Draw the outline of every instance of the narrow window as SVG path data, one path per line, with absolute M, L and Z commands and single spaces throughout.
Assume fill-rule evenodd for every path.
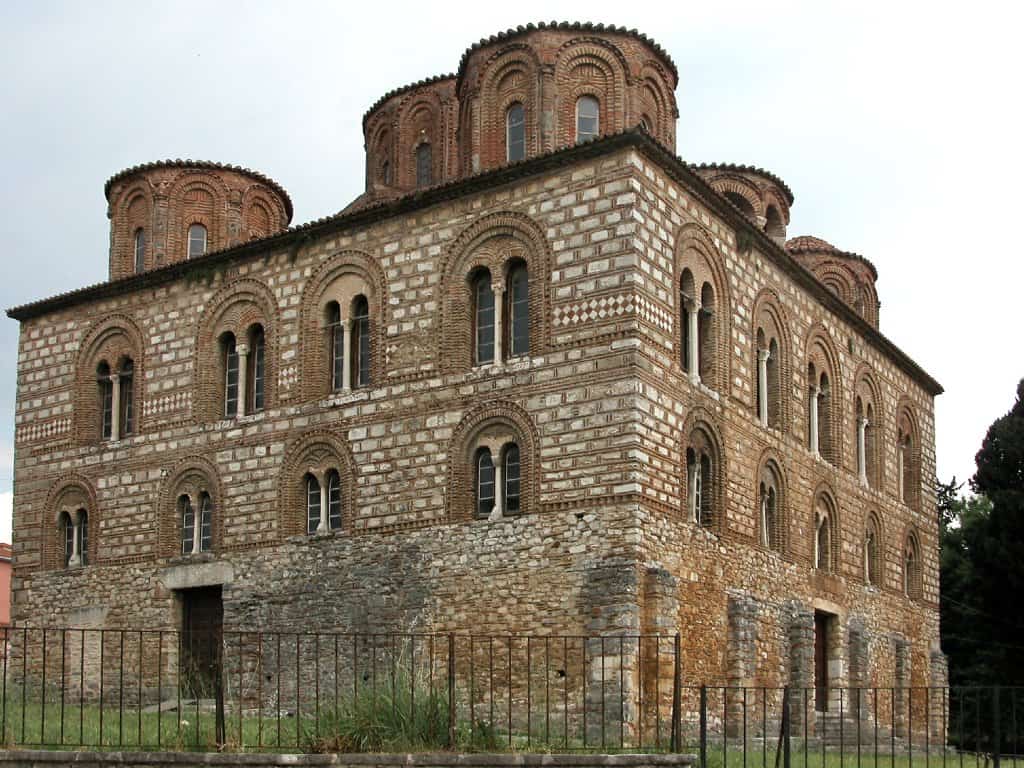
M 212 500 L 208 493 L 201 494 L 200 509 L 200 551 L 203 552 L 212 550 Z
M 832 522 L 826 509 L 819 509 L 815 543 L 815 568 L 826 571 L 832 571 L 831 530 Z
M 239 392 L 239 362 L 234 334 L 226 333 L 222 338 L 222 352 L 225 372 L 224 381 L 224 418 L 232 418 L 237 415 Z
M 698 314 L 698 361 L 697 365 L 700 379 L 705 385 L 712 386 L 717 358 L 717 342 L 714 291 L 710 283 L 704 283 L 701 290 L 701 307 Z
M 331 530 L 340 530 L 342 525 L 341 494 L 341 485 L 339 473 L 335 470 L 330 470 L 327 475 L 328 493 L 328 525 Z
M 328 309 L 328 316 L 330 339 L 330 349 L 332 390 L 340 391 L 343 385 L 344 367 L 344 330 L 341 322 L 340 307 L 337 302 L 331 302 Z
M 307 533 L 311 534 L 316 532 L 319 526 L 321 514 L 321 489 L 320 484 L 316 477 L 311 474 L 307 474 L 306 479 L 307 528 Z
M 490 273 L 484 270 L 476 278 L 474 282 L 476 337 L 475 346 L 475 364 L 481 364 L 493 362 L 494 356 L 494 332 L 495 316 L 494 295 L 491 285 Z
M 476 465 L 476 478 L 477 514 L 480 518 L 489 516 L 493 510 L 495 502 L 495 475 L 494 466 L 490 450 L 482 447 L 477 454 Z
M 772 338 L 769 343 L 769 355 L 767 363 L 768 407 L 768 422 L 770 427 L 777 428 L 782 427 L 781 410 L 781 392 L 779 347 L 776 339 Z
M 195 532 L 195 513 L 189 495 L 183 495 L 179 497 L 179 513 L 181 521 L 181 540 L 182 544 L 181 548 L 182 554 L 189 554 L 194 550 Z
M 419 187 L 429 186 L 432 182 L 432 150 L 430 142 L 423 142 L 416 149 L 416 186 Z
M 831 464 L 835 464 L 832 435 L 831 394 L 828 375 L 823 372 L 820 379 L 820 385 L 817 396 L 818 432 L 819 452 L 822 457 Z
M 135 272 L 139 273 L 144 270 L 145 258 L 145 237 L 143 228 L 139 228 L 135 231 L 134 240 L 134 264 Z
M 505 502 L 503 507 L 505 514 L 518 514 L 520 510 L 521 484 L 520 469 L 520 454 L 518 446 L 513 443 L 506 448 L 504 460 L 504 486 Z
M 879 545 L 877 529 L 877 525 L 873 517 L 870 517 L 865 537 L 864 554 L 865 563 L 864 561 L 865 580 L 868 585 L 876 586 L 880 586 L 880 572 Z
M 120 419 L 120 432 L 122 436 L 133 433 L 134 429 L 133 383 L 134 371 L 134 365 L 132 359 L 126 359 L 122 364 L 119 379 Z
M 576 142 L 581 143 L 592 140 L 599 135 L 599 102 L 592 96 L 582 96 L 576 101 Z
M 201 224 L 193 224 L 189 227 L 188 234 L 188 259 L 195 258 L 205 254 L 207 247 L 207 228 Z
M 362 387 L 370 384 L 370 337 L 368 301 L 365 296 L 359 296 L 353 301 L 352 312 L 352 337 L 351 342 L 354 355 L 352 362 L 352 381 L 356 387 Z
M 247 385 L 248 391 L 247 395 L 248 411 L 253 414 L 262 411 L 264 407 L 265 377 L 265 334 L 262 326 L 256 326 L 250 333 L 250 350 L 247 360 Z
M 689 269 L 684 269 L 680 278 L 679 293 L 680 321 L 680 363 L 682 370 L 688 373 L 695 371 L 695 359 L 697 355 L 696 336 L 696 324 L 692 316 L 696 311 L 696 298 L 694 279 Z
M 61 534 L 63 550 L 62 557 L 64 568 L 68 567 L 73 554 L 74 540 L 74 527 L 70 515 L 66 512 L 62 512 L 60 516 L 60 522 L 59 527 Z
M 525 112 L 522 104 L 514 103 L 508 109 L 506 115 L 506 134 L 507 162 L 516 162 L 525 158 Z
M 110 366 L 105 362 L 101 362 L 97 368 L 97 377 L 100 414 L 101 439 L 110 439 L 112 435 L 113 415 L 112 411 L 113 405 L 113 383 L 111 377 Z
M 389 160 L 384 160 L 381 167 L 381 177 L 383 181 L 384 185 L 391 185 L 391 168 Z
M 525 265 L 519 265 L 512 270 L 509 279 L 510 285 L 508 315 L 510 319 L 509 328 L 509 355 L 513 357 L 529 354 L 529 309 L 528 286 L 528 273 Z
M 711 458 L 706 454 L 702 454 L 700 458 L 700 469 L 699 473 L 700 481 L 700 499 L 698 507 L 700 515 L 698 523 L 702 526 L 710 527 L 713 520 L 713 483 Z
M 79 560 L 81 565 L 84 566 L 88 564 L 88 513 L 83 508 L 78 511 L 78 524 L 77 531 Z

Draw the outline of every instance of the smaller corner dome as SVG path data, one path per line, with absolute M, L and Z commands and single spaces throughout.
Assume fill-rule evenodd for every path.
M 868 268 L 873 279 L 877 280 L 878 275 L 877 270 L 872 262 L 865 257 L 855 253 L 842 250 L 825 240 L 814 236 L 803 235 L 791 238 L 785 242 L 785 251 L 795 254 L 808 254 L 827 255 L 849 259 L 860 262 Z
M 878 275 L 874 265 L 864 257 L 854 253 L 841 250 L 824 239 L 812 236 L 798 236 L 785 241 L 785 250 L 813 274 L 820 282 L 874 326 L 878 328 L 879 302 L 875 285 Z

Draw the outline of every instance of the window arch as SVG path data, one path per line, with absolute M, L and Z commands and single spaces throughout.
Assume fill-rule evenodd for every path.
M 897 488 L 899 500 L 914 509 L 919 509 L 921 480 L 920 461 L 920 446 L 916 421 L 912 412 L 908 406 L 902 405 L 899 410 L 897 425 Z
M 187 258 L 190 259 L 205 255 L 207 248 L 207 228 L 202 224 L 194 223 L 189 226 L 188 233 L 188 245 Z
M 769 459 L 762 464 L 758 488 L 758 535 L 760 546 L 784 554 L 785 522 L 784 518 L 782 478 L 780 469 L 773 459 Z
M 878 587 L 882 586 L 883 572 L 883 540 L 879 520 L 874 512 L 869 512 L 867 516 L 864 539 L 863 558 L 863 576 L 866 585 Z
M 60 533 L 62 565 L 66 568 L 71 566 L 75 554 L 76 540 L 74 523 L 72 521 L 70 513 L 66 511 L 62 511 L 59 515 L 58 528 Z M 74 565 L 79 564 L 75 561 Z
M 266 368 L 265 363 L 265 333 L 262 325 L 257 324 L 250 327 L 247 333 L 247 351 L 245 355 L 246 377 L 245 413 L 252 414 L 260 412 L 264 409 L 265 397 Z M 243 352 L 239 349 L 237 353 L 241 358 Z M 238 366 L 241 368 L 241 359 Z
M 829 573 L 834 573 L 838 572 L 839 558 L 838 546 L 839 542 L 838 519 L 835 503 L 829 493 L 822 491 L 816 495 L 814 513 L 814 528 L 813 559 L 814 569 Z
M 727 281 L 715 246 L 698 225 L 688 224 L 683 226 L 678 234 L 674 264 L 678 294 L 674 319 L 680 329 L 679 365 L 694 384 L 699 384 L 718 392 L 724 391 L 728 384 L 729 355 L 723 350 L 729 337 L 729 325 L 728 312 L 718 310 L 729 306 Z
M 474 324 L 474 364 L 481 365 L 494 362 L 495 356 L 495 300 L 490 271 L 486 269 L 478 269 L 470 276 Z
M 238 414 L 240 377 L 239 358 L 235 336 L 230 332 L 226 332 L 221 335 L 219 343 L 222 375 L 223 408 L 222 413 L 223 418 L 233 418 Z
M 76 363 L 73 417 L 76 436 L 83 445 L 105 440 L 119 440 L 126 436 L 138 434 L 141 412 L 138 403 L 141 392 L 142 343 L 141 334 L 129 316 L 111 315 L 90 329 L 82 341 Z
M 697 313 L 699 309 L 693 275 L 689 268 L 684 268 L 680 277 L 679 286 L 679 304 L 682 310 L 683 318 L 679 326 L 681 331 L 680 348 L 680 362 L 682 370 L 694 376 L 698 374 L 697 363 L 699 352 L 697 325 Z
M 505 309 L 507 336 L 504 348 L 510 357 L 529 355 L 529 277 L 527 264 L 521 261 L 516 261 L 510 265 L 507 278 L 508 295 Z
M 773 329 L 766 330 L 764 326 L 759 326 L 755 336 L 755 397 L 756 415 L 762 426 L 777 429 L 782 427 L 782 394 L 780 346 Z
M 58 524 L 61 546 L 61 559 L 63 568 L 75 568 L 89 565 L 89 558 L 88 513 L 84 507 L 72 511 L 66 510 L 61 511 L 59 515 Z
M 324 533 L 341 530 L 343 521 L 342 506 L 342 484 L 339 470 L 332 466 L 311 468 L 304 477 L 306 506 L 306 534 Z
M 353 529 L 356 512 L 355 499 L 358 479 L 347 443 L 337 434 L 327 431 L 316 431 L 304 435 L 289 446 L 280 473 L 281 480 L 278 485 L 279 501 L 279 518 L 278 533 L 282 536 L 325 534 Z
M 136 274 L 145 270 L 145 236 L 144 229 L 140 227 L 135 230 L 134 237 L 134 267 Z
M 321 496 L 322 488 L 320 483 L 314 473 L 310 472 L 305 476 L 306 484 L 307 533 L 311 534 L 317 531 L 320 524 L 322 511 Z
M 108 361 L 102 360 L 98 365 L 96 371 L 100 420 L 99 428 L 102 439 L 115 441 L 135 432 L 135 410 L 133 401 L 134 385 L 134 362 L 129 356 L 121 359 L 116 370 L 112 371 Z
M 433 182 L 432 148 L 430 142 L 424 141 L 417 146 L 415 151 L 416 187 L 423 187 L 431 185 Z
M 195 555 L 213 550 L 213 501 L 209 492 L 202 490 L 197 493 L 183 493 L 178 496 L 177 507 L 181 527 L 180 531 L 181 555 Z
M 506 112 L 506 161 L 513 162 L 522 160 L 526 157 L 525 138 L 525 110 L 522 103 L 516 102 L 509 106 Z
M 51 512 L 41 516 L 42 530 L 40 561 L 43 568 L 52 569 L 78 568 L 92 563 L 96 556 L 95 544 L 89 535 L 90 517 L 90 511 L 97 509 L 95 495 L 89 482 L 84 478 L 76 476 L 62 478 L 51 491 L 44 507 Z
M 354 298 L 350 312 L 351 322 L 351 359 L 350 363 L 352 367 L 351 378 L 355 387 L 364 387 L 370 385 L 370 370 L 371 366 L 369 304 L 367 298 L 360 294 Z
M 475 508 L 477 517 L 486 518 L 492 514 L 496 503 L 496 477 L 495 466 L 490 448 L 482 445 L 476 452 L 475 465 Z
M 688 519 L 702 528 L 716 529 L 720 527 L 722 514 L 720 494 L 720 484 L 721 470 L 719 466 L 720 453 L 717 448 L 717 442 L 707 427 L 702 424 L 697 426 L 690 432 L 686 452 L 686 498 Z
M 345 365 L 345 358 L 344 329 L 342 324 L 340 304 L 336 301 L 332 301 L 327 304 L 326 319 L 330 352 L 330 363 L 331 387 L 332 391 L 342 391 L 345 381 L 344 373 Z
M 916 534 L 912 531 L 907 534 L 903 550 L 902 577 L 904 595 L 912 600 L 920 599 L 922 595 L 922 574 L 920 550 Z
M 600 135 L 600 106 L 597 98 L 591 95 L 583 95 L 576 100 L 576 143 L 581 143 L 595 139 Z
M 100 434 L 102 439 L 107 440 L 111 439 L 113 434 L 113 398 L 114 384 L 111 374 L 110 365 L 105 361 L 101 361 L 97 367 L 96 372 L 98 391 L 100 419 Z

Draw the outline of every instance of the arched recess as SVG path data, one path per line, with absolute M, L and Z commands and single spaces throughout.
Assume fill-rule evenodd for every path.
M 680 354 L 675 355 L 677 368 L 682 373 L 683 334 L 688 320 L 682 297 L 684 271 L 689 270 L 695 295 L 689 299 L 699 301 L 701 320 L 707 320 L 710 337 L 706 344 L 700 343 L 700 380 L 708 387 L 722 394 L 726 393 L 730 379 L 730 365 L 731 312 L 732 302 L 722 257 L 705 230 L 696 223 L 686 223 L 681 226 L 676 236 L 674 267 L 674 326 L 677 330 L 676 344 Z M 714 298 L 714 306 L 704 306 L 704 286 L 711 286 Z
M 367 176 L 367 189 L 394 186 L 396 164 L 394 154 L 394 140 L 390 125 L 382 119 L 380 124 L 370 129 L 368 133 L 370 137 L 368 142 L 366 178 Z
M 521 406 L 510 401 L 498 400 L 479 406 L 466 414 L 454 431 L 448 445 L 448 516 L 450 520 L 465 522 L 475 519 L 475 472 L 474 461 L 477 449 L 484 445 L 503 445 L 513 441 L 519 449 L 521 499 L 518 515 L 526 515 L 539 510 L 540 469 L 539 460 L 539 435 L 531 417 Z
M 915 525 L 909 525 L 904 533 L 901 550 L 901 571 L 902 589 L 904 596 L 912 600 L 921 600 L 923 596 L 923 553 L 920 534 Z
M 779 295 L 772 289 L 766 288 L 761 290 L 754 300 L 750 332 L 753 348 L 751 358 L 753 405 L 754 414 L 760 415 L 758 354 L 763 351 L 769 352 L 766 368 L 768 383 L 768 426 L 786 432 L 791 431 L 792 423 L 791 401 L 792 397 L 792 360 L 793 350 L 789 319 L 783 308 Z
M 276 233 L 283 229 L 287 226 L 287 216 L 276 195 L 272 194 L 262 185 L 252 185 L 245 192 L 242 199 L 243 230 L 240 238 L 245 241 L 265 237 Z
M 138 434 L 144 430 L 142 399 L 145 368 L 143 336 L 134 319 L 128 315 L 113 314 L 94 324 L 84 335 L 75 359 L 75 382 L 73 410 L 74 434 L 77 442 L 83 445 L 97 443 L 102 439 L 100 421 L 100 404 L 97 392 L 97 369 L 101 362 L 106 362 L 112 372 L 120 371 L 125 360 L 131 360 L 134 367 L 130 393 L 132 400 L 134 426 L 131 433 Z
M 525 131 L 525 154 L 527 158 L 540 154 L 540 117 L 541 105 L 538 99 L 540 76 L 540 63 L 532 47 L 523 43 L 515 43 L 500 47 L 482 64 L 472 89 L 460 88 L 460 145 L 464 171 L 485 170 L 506 164 L 505 117 L 508 108 L 516 102 L 524 106 Z M 475 153 L 479 159 L 479 168 L 473 168 L 472 158 Z
M 40 538 L 41 547 L 40 558 L 40 569 L 45 570 L 56 570 L 64 568 L 63 556 L 64 546 L 63 533 L 60 523 L 62 514 L 66 513 L 73 519 L 79 510 L 85 510 L 88 515 L 89 534 L 87 549 L 87 563 L 92 564 L 99 562 L 100 543 L 98 533 L 101 515 L 92 481 L 80 474 L 74 473 L 62 477 L 53 484 L 47 494 L 46 506 L 40 518 L 41 523 Z
M 416 152 L 420 144 L 428 144 L 430 148 L 430 180 L 425 186 L 440 183 L 444 178 L 444 168 L 443 163 L 446 151 L 442 122 L 442 106 L 439 95 L 432 91 L 417 91 L 400 104 L 397 111 L 398 138 L 397 145 L 402 149 L 397 158 L 396 179 L 403 188 L 412 189 L 418 187 Z
M 810 413 L 809 398 L 818 397 L 818 448 L 820 456 L 834 467 L 842 467 L 842 416 L 841 405 L 844 401 L 842 390 L 839 358 L 829 333 L 825 327 L 819 324 L 811 327 L 805 341 L 804 368 L 807 374 L 804 389 L 804 403 L 805 427 L 809 441 Z
M 470 280 L 475 271 L 489 270 L 494 288 L 503 287 L 510 264 L 525 263 L 528 271 L 528 297 L 529 357 L 541 355 L 548 345 L 549 289 L 552 259 L 548 242 L 543 230 L 529 217 L 515 212 L 501 212 L 484 216 L 463 230 L 448 249 L 441 270 L 440 296 L 441 300 L 438 357 L 444 369 L 451 372 L 469 370 L 474 364 L 474 326 Z
M 221 551 L 224 543 L 223 536 L 225 512 L 225 494 L 216 465 L 203 456 L 193 455 L 181 459 L 170 472 L 161 485 L 158 502 L 158 551 L 162 557 L 182 557 L 182 524 L 179 500 L 181 496 L 187 495 L 198 501 L 205 492 L 212 501 L 212 552 Z
M 672 80 L 657 61 L 649 60 L 643 64 L 638 82 L 638 102 L 640 117 L 648 115 L 654 120 L 654 125 L 650 125 L 649 129 L 659 141 L 674 152 L 675 148 L 675 125 L 678 113 L 673 89 L 668 85 Z
M 811 525 L 810 560 L 812 567 L 822 572 L 839 575 L 841 566 L 841 549 L 842 533 L 839 509 L 834 490 L 829 484 L 823 482 L 818 485 L 813 496 L 813 504 L 811 512 Z
M 170 262 L 183 261 L 188 258 L 188 229 L 193 224 L 200 224 L 207 228 L 206 254 L 221 249 L 228 244 L 226 218 L 227 202 L 230 198 L 230 189 L 215 173 L 187 170 L 177 175 L 171 186 L 169 210 L 173 218 L 169 223 L 167 242 L 167 257 Z
M 309 473 L 321 480 L 329 470 L 337 470 L 341 482 L 342 532 L 352 532 L 355 526 L 357 479 L 356 467 L 350 448 L 344 438 L 328 430 L 306 433 L 288 445 L 278 480 L 278 524 L 279 538 L 306 534 L 305 478 Z
M 813 270 L 815 275 L 822 284 L 849 306 L 853 307 L 858 294 L 856 288 L 857 280 L 853 272 L 844 266 L 830 261 L 826 261 L 815 265 Z
M 754 221 L 763 221 L 766 214 L 760 190 L 753 184 L 742 176 L 725 173 L 710 178 L 709 183 L 715 191 L 724 196 L 746 216 Z
M 728 478 L 722 428 L 717 418 L 709 411 L 700 407 L 692 409 L 684 424 L 680 437 L 681 445 L 680 487 L 682 491 L 681 516 L 687 521 L 720 535 L 726 532 L 726 503 L 725 482 Z M 702 472 L 701 456 L 706 456 L 710 461 L 711 466 Z
M 301 364 L 302 396 L 307 399 L 326 397 L 334 391 L 331 374 L 332 342 L 333 330 L 328 312 L 329 306 L 335 302 L 345 315 L 358 296 L 365 296 L 369 309 L 370 385 L 382 382 L 385 376 L 384 346 L 382 342 L 388 298 L 385 276 L 377 260 L 362 251 L 347 250 L 335 254 L 322 262 L 307 281 L 302 293 L 300 330 L 301 334 Z
M 885 430 L 884 415 L 885 409 L 877 379 L 871 366 L 863 362 L 855 372 L 854 383 L 852 444 L 855 448 L 851 470 L 856 472 L 860 471 L 860 462 L 863 461 L 868 487 L 879 491 L 884 485 Z M 862 418 L 867 422 L 864 431 L 864 457 L 860 453 L 860 427 L 859 423 Z
M 902 396 L 897 405 L 896 431 L 897 463 L 896 484 L 897 498 L 912 509 L 920 510 L 922 490 L 921 449 L 920 427 L 915 409 L 908 397 Z
M 865 517 L 864 534 L 862 556 L 863 577 L 865 584 L 878 588 L 883 588 L 885 581 L 885 557 L 886 539 L 881 518 L 874 509 L 869 509 Z
M 754 528 L 758 544 L 766 549 L 777 552 L 784 557 L 788 557 L 790 552 L 789 530 L 791 523 L 788 504 L 787 484 L 780 456 L 773 449 L 766 449 L 762 453 L 758 463 L 757 479 L 754 491 L 756 521 Z
M 240 343 L 249 338 L 250 328 L 261 327 L 265 343 L 265 359 L 263 409 L 274 407 L 277 403 L 278 357 L 278 322 L 276 302 L 270 290 L 259 280 L 244 278 L 227 283 L 210 299 L 198 323 L 193 364 L 193 416 L 199 422 L 213 421 L 225 418 L 224 405 L 224 365 L 221 339 L 230 333 Z
M 122 277 L 135 273 L 135 232 L 141 228 L 144 239 L 144 269 L 152 268 L 155 264 L 154 257 L 155 233 L 153 229 L 153 213 L 152 190 L 149 183 L 140 180 L 122 193 L 117 205 L 119 211 L 114 220 L 119 224 L 113 235 L 114 245 L 112 277 Z
M 600 135 L 619 132 L 626 128 L 625 119 L 627 113 L 626 92 L 628 64 L 620 49 L 609 41 L 591 37 L 580 37 L 568 41 L 561 46 L 555 59 L 556 117 L 556 146 L 574 145 L 576 138 L 576 102 L 581 96 L 589 95 L 598 99 L 600 111 L 599 130 Z

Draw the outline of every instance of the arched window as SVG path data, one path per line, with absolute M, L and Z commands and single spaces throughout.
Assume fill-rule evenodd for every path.
M 586 95 L 580 97 L 576 103 L 576 143 L 582 143 L 597 138 L 600 130 L 599 119 L 599 101 L 593 96 Z
M 475 353 L 474 358 L 477 365 L 494 362 L 495 301 L 491 283 L 491 276 L 488 270 L 480 270 L 475 276 L 472 281 L 475 328 Z
M 755 383 L 756 393 L 756 411 L 758 419 L 764 427 L 778 428 L 781 423 L 781 393 L 779 347 L 777 340 L 773 337 L 769 338 L 763 328 L 758 328 L 756 335 Z
M 210 495 L 203 491 L 199 496 L 197 509 L 190 495 L 184 494 L 179 497 L 178 506 L 179 515 L 181 522 L 181 554 L 196 554 L 212 550 L 212 524 L 213 504 Z
M 523 105 L 519 103 L 513 103 L 506 112 L 506 134 L 507 162 L 513 162 L 525 159 L 525 114 Z
M 362 387 L 370 384 L 370 337 L 368 301 L 365 296 L 359 295 L 352 302 L 352 316 L 351 345 L 353 357 L 351 363 L 352 367 L 351 372 L 352 380 L 355 387 Z
M 306 475 L 306 489 L 307 533 L 311 534 L 316 532 L 320 524 L 321 516 L 321 488 L 319 480 L 311 473 Z
M 72 563 L 75 547 L 75 529 L 69 513 L 65 511 L 60 513 L 58 527 L 60 532 L 60 536 L 62 549 L 62 561 L 64 568 L 69 567 Z
M 759 520 L 760 542 L 764 547 L 775 551 L 782 552 L 783 530 L 781 503 L 781 489 L 780 474 L 774 462 L 769 460 L 762 469 L 759 486 Z
M 111 439 L 113 426 L 113 383 L 109 364 L 103 360 L 97 367 L 97 378 L 100 421 L 100 433 L 102 439 Z
M 503 473 L 504 477 L 504 496 L 503 513 L 512 515 L 518 514 L 520 510 L 521 484 L 520 469 L 520 453 L 518 445 L 511 443 L 505 448 Z
M 693 431 L 686 453 L 687 465 L 687 489 L 688 515 L 690 520 L 702 527 L 711 528 L 717 524 L 716 473 L 717 452 L 709 435 L 700 427 Z
M 120 436 L 134 433 L 134 406 L 133 401 L 134 363 L 129 357 L 122 361 L 118 382 L 119 394 L 119 404 Z
M 328 525 L 331 530 L 340 530 L 342 525 L 342 515 L 341 504 L 342 500 L 341 491 L 341 484 L 340 473 L 336 470 L 332 469 L 327 472 L 327 477 Z
M 870 401 L 866 402 L 859 394 L 855 400 L 856 452 L 858 476 L 862 484 L 872 488 L 877 487 L 878 477 L 878 460 L 876 440 L 877 432 L 875 421 L 874 407 Z
M 912 599 L 919 599 L 921 595 L 921 565 L 918 544 L 915 535 L 911 533 L 907 538 L 904 549 L 903 566 L 903 591 L 905 596 Z
M 920 472 L 917 440 L 914 425 L 908 410 L 904 409 L 899 415 L 897 434 L 897 489 L 900 501 L 913 508 L 918 508 L 919 500 Z
M 786 230 L 785 224 L 779 211 L 774 205 L 768 205 L 766 209 L 766 218 L 764 230 L 767 235 L 777 242 L 785 242 Z
M 529 313 L 528 272 L 525 264 L 518 264 L 511 269 L 508 279 L 509 283 L 507 315 L 509 319 L 507 348 L 510 358 L 529 354 Z
M 178 510 L 181 523 L 181 554 L 190 554 L 196 551 L 196 517 L 191 498 L 187 495 L 182 494 L 178 501 Z
M 873 586 L 881 586 L 882 573 L 881 544 L 880 526 L 877 519 L 873 513 L 869 513 L 865 532 L 864 547 L 864 579 L 866 584 Z
M 816 569 L 831 573 L 835 571 L 837 561 L 836 540 L 836 524 L 834 508 L 830 499 L 826 496 L 820 496 L 816 504 L 815 517 L 814 563 Z
M 207 230 L 205 226 L 201 224 L 193 224 L 189 227 L 188 234 L 188 258 L 190 259 L 205 255 L 207 248 Z
M 143 228 L 139 228 L 135 230 L 134 239 L 134 266 L 136 274 L 144 271 L 145 259 L 145 236 Z
M 701 290 L 701 304 L 698 321 L 699 372 L 701 381 L 710 387 L 713 383 L 717 361 L 717 319 L 715 313 L 715 299 L 714 290 L 710 283 L 704 283 Z
M 478 450 L 475 461 L 476 469 L 475 476 L 476 513 L 478 517 L 487 518 L 493 510 L 495 502 L 495 469 L 490 449 L 483 447 Z
M 416 171 L 416 186 L 419 187 L 429 186 L 433 181 L 432 177 L 433 173 L 432 164 L 432 150 L 430 142 L 423 142 L 416 147 L 415 155 Z
M 199 533 L 199 550 L 202 552 L 210 551 L 212 547 L 212 500 L 208 493 L 203 492 L 200 496 Z
M 681 276 L 679 290 L 679 297 L 681 312 L 680 362 L 682 370 L 692 375 L 697 372 L 697 360 L 699 356 L 697 319 L 698 307 L 693 275 L 689 269 L 684 269 Z
M 330 344 L 330 364 L 332 391 L 340 391 L 343 387 L 345 358 L 344 341 L 344 329 L 342 325 L 340 305 L 336 302 L 330 302 L 327 312 L 328 318 L 328 328 Z
M 224 407 L 223 414 L 225 418 L 234 418 L 238 412 L 239 390 L 239 360 L 234 333 L 227 332 L 222 335 L 220 343 L 221 347 L 221 356 L 224 373 L 223 377 Z
M 835 464 L 835 452 L 833 442 L 831 390 L 828 374 L 823 371 L 819 373 L 813 362 L 808 364 L 808 380 L 809 384 L 808 405 L 808 447 L 810 451 L 831 463 Z
M 76 533 L 77 539 L 77 550 L 79 557 L 79 561 L 82 566 L 88 565 L 88 512 L 84 509 L 79 509 L 77 514 L 78 520 Z
M 391 185 L 392 178 L 391 171 L 391 166 L 389 160 L 384 160 L 381 165 L 381 178 L 384 185 Z
M 262 411 L 264 407 L 265 391 L 265 334 L 262 326 L 256 325 L 251 328 L 248 334 L 249 350 L 246 362 L 247 368 L 247 374 L 246 413 L 256 413 Z

